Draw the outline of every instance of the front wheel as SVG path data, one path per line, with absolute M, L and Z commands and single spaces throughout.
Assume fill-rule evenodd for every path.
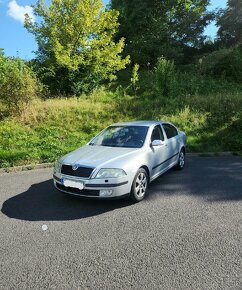
M 140 168 L 136 174 L 132 184 L 132 186 L 130 194 L 130 199 L 134 202 L 138 202 L 144 199 L 147 190 L 148 184 L 148 176 L 146 170 L 142 168 Z
M 176 166 L 176 169 L 181 170 L 184 168 L 185 164 L 185 153 L 184 149 L 182 149 L 179 154 L 178 162 Z

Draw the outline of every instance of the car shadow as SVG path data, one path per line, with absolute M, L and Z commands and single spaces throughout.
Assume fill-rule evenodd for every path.
M 127 200 L 92 200 L 59 192 L 53 187 L 53 182 L 51 179 L 37 184 L 33 184 L 28 190 L 5 201 L 2 207 L 2 213 L 11 218 L 32 221 L 46 221 L 69 220 L 88 218 L 89 217 L 98 215 L 124 207 L 131 205 L 131 203 Z
M 238 201 L 242 200 L 242 161 L 241 157 L 221 158 L 202 158 L 198 157 L 192 159 L 188 158 L 186 168 L 182 171 L 171 170 L 160 177 L 150 184 L 148 192 L 144 202 L 149 202 L 155 199 L 156 202 L 162 202 L 163 196 L 184 195 L 190 195 L 202 198 L 206 201 L 210 202 L 229 201 Z M 46 181 L 32 185 L 28 190 L 9 199 L 4 202 L 2 208 L 2 213 L 11 218 L 33 221 L 44 221 L 67 220 L 82 219 L 98 215 L 132 205 L 128 200 L 93 200 L 85 199 L 58 192 L 53 186 L 53 182 L 51 179 Z

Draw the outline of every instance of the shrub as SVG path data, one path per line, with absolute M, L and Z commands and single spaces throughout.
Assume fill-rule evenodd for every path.
M 3 53 L 4 52 L 0 51 L 0 101 L 6 105 L 9 113 L 17 112 L 21 112 L 24 107 L 33 99 L 36 98 L 41 89 L 41 86 L 34 74 L 28 66 L 21 60 L 17 58 L 12 58 L 4 57 Z
M 205 75 L 210 74 L 211 76 L 215 76 L 222 79 L 227 81 L 241 83 L 242 81 L 242 46 L 234 48 L 226 49 L 222 49 L 203 56 L 199 61 L 199 67 L 202 74 Z
M 232 81 L 240 83 L 242 82 L 242 47 L 241 47 L 233 49 L 230 53 L 226 55 L 215 65 L 214 70 L 214 74 L 220 76 L 229 81 Z
M 175 80 L 175 66 L 173 61 L 168 60 L 161 56 L 158 60 L 157 64 L 154 71 L 155 71 L 156 89 L 160 95 L 164 96 L 168 96 L 173 94 L 173 88 Z
M 130 79 L 133 90 L 135 95 L 136 95 L 137 89 L 138 89 L 137 84 L 139 80 L 139 72 L 138 74 L 139 68 L 139 64 L 135 64 L 132 71 L 131 79 Z

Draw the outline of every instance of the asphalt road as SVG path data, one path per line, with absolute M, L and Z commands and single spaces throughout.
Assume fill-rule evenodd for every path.
M 147 198 L 139 204 L 132 204 L 127 201 L 89 201 L 61 194 L 53 190 L 51 178 L 52 169 L 44 169 L 0 175 L 0 289 L 137 289 L 205 289 L 226 289 L 233 290 L 242 289 L 242 157 L 222 157 L 210 158 L 190 157 L 183 172 L 172 170 L 151 184 Z M 42 229 L 43 224 L 47 226 L 47 230 Z

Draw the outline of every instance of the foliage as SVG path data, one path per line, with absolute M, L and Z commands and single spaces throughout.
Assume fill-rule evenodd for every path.
M 6 105 L 9 113 L 13 113 L 20 112 L 32 99 L 36 98 L 41 89 L 41 85 L 37 80 L 34 74 L 28 66 L 21 60 L 17 58 L 9 58 L 4 56 L 3 51 L 0 51 L 0 101 Z
M 42 0 L 38 0 L 34 8 L 34 13 L 41 21 L 32 23 L 30 16 L 26 15 L 25 26 L 29 31 L 35 35 L 39 47 L 38 52 L 38 58 L 40 62 L 45 70 L 51 72 L 52 77 L 60 76 L 60 83 L 63 70 L 64 72 L 64 79 L 69 85 L 69 89 L 72 94 L 75 89 L 78 93 L 80 91 L 75 84 L 77 78 L 82 79 L 82 82 L 88 83 L 93 78 L 99 81 L 105 79 L 114 80 L 116 72 L 124 68 L 129 61 L 129 57 L 123 58 L 120 56 L 124 46 L 124 39 L 122 38 L 114 43 L 113 37 L 118 28 L 118 12 L 114 10 L 102 11 L 102 0 L 96 0 L 91 1 L 87 0 L 80 1 L 76 0 L 69 1 L 53 0 L 49 6 Z M 70 89 L 74 82 L 74 90 Z M 82 86 L 81 82 L 77 85 Z
M 83 145 L 102 129 L 108 125 L 115 122 L 134 120 L 161 119 L 173 122 L 188 135 L 188 151 L 195 152 L 241 151 L 242 145 L 242 133 L 240 129 L 242 125 L 242 88 L 237 87 L 238 91 L 228 88 L 216 94 L 198 95 L 180 95 L 164 98 L 155 98 L 151 100 L 151 96 L 145 93 L 141 96 L 132 96 L 126 95 L 120 90 L 113 93 L 102 89 L 94 92 L 90 97 L 82 96 L 78 98 L 62 98 L 36 101 L 28 106 L 28 110 L 23 112 L 20 116 L 8 117 L 0 122 L 0 167 L 24 164 L 54 161 L 62 155 Z
M 155 98 L 160 98 L 161 103 L 171 102 L 178 97 L 187 97 L 199 95 L 199 96 L 216 95 L 219 93 L 223 94 L 227 92 L 236 94 L 242 91 L 242 87 L 240 79 L 241 75 L 241 59 L 234 57 L 234 61 L 231 60 L 230 54 L 234 54 L 234 50 L 230 49 L 225 49 L 201 56 L 193 64 L 176 66 L 173 61 L 167 60 L 163 57 L 158 59 L 158 61 L 154 69 L 150 70 L 139 70 L 139 85 L 136 91 L 137 96 L 143 97 L 146 96 L 153 102 Z M 123 71 L 119 76 L 118 83 L 120 92 L 120 85 L 124 88 L 129 86 L 130 78 L 129 80 L 130 71 Z M 134 92 L 130 90 L 125 90 L 131 94 Z M 226 65 L 227 56 L 229 60 Z M 230 69 L 232 73 L 228 73 Z M 236 51 L 236 56 L 239 54 Z
M 227 5 L 227 7 L 223 10 L 221 10 L 218 16 L 217 25 L 219 28 L 218 33 L 219 39 L 222 43 L 223 44 L 229 47 L 240 44 L 242 44 L 242 1 L 240 0 L 228 0 Z
M 30 65 L 36 73 L 41 82 L 45 84 L 49 91 L 52 96 L 56 96 L 61 95 L 65 96 L 80 95 L 80 93 L 85 93 L 87 94 L 91 92 L 99 86 L 101 82 L 100 78 L 96 75 L 83 69 L 83 70 L 79 69 L 78 71 L 69 71 L 66 67 L 60 66 L 56 64 L 49 64 L 45 62 L 43 63 L 37 60 L 33 60 Z
M 111 8 L 116 9 L 120 12 L 119 22 L 120 20 L 120 28 L 116 37 L 125 37 L 127 44 L 125 48 L 126 54 L 130 54 L 132 62 L 141 64 L 143 68 L 147 68 L 147 65 L 154 65 L 158 57 L 162 55 L 169 59 L 180 60 L 183 56 L 183 49 L 188 46 L 199 47 L 202 43 L 204 38 L 203 31 L 207 24 L 213 19 L 214 15 L 206 10 L 207 5 L 209 4 L 209 0 L 191 1 L 176 0 L 172 1 L 140 0 L 111 0 Z
M 175 66 L 173 61 L 168 60 L 163 57 L 160 57 L 154 70 L 155 74 L 156 86 L 156 90 L 158 94 L 159 95 L 168 97 L 166 96 L 172 95 L 172 91 L 174 83 L 175 71 Z
M 233 82 L 242 83 L 242 46 L 238 46 L 240 47 L 225 49 L 220 49 L 211 53 L 201 56 L 199 60 L 199 69 L 202 78 L 206 78 L 207 75 L 210 75 L 210 78 L 213 77 L 215 81 L 221 80 L 229 82 Z M 219 84 L 222 85 L 221 81 Z
M 131 82 L 131 84 L 133 88 L 134 93 L 136 96 L 136 92 L 138 88 L 137 89 L 137 84 L 139 80 L 139 72 L 138 74 L 139 69 L 139 65 L 137 64 L 135 64 L 132 71 L 132 75 L 130 80 Z
M 214 70 L 214 74 L 222 77 L 227 80 L 236 82 L 241 83 L 242 83 L 242 45 L 239 47 L 234 49 L 228 53 L 215 65 Z
M 38 0 L 34 8 L 37 22 L 33 23 L 27 14 L 25 24 L 29 32 L 34 34 L 38 43 L 37 58 L 27 63 L 17 58 L 6 58 L 0 50 L 0 167 L 31 163 L 53 161 L 60 156 L 84 144 L 104 127 L 114 122 L 145 119 L 164 119 L 173 122 L 188 134 L 188 150 L 193 152 L 242 151 L 242 67 L 242 21 L 242 5 L 240 0 L 228 0 L 228 7 L 220 11 L 217 17 L 218 41 L 206 40 L 203 31 L 206 26 L 214 17 L 214 13 L 206 10 L 210 0 L 175 0 L 171 1 L 141 0 L 112 0 L 109 11 L 102 9 L 102 0 L 52 0 L 48 6 L 44 0 Z M 55 99 L 46 98 L 39 101 L 36 97 L 43 88 L 40 81 L 48 87 L 51 96 L 59 96 Z M 133 66 L 127 66 L 131 54 Z M 20 114 L 6 114 L 6 107 L 10 113 L 15 112 Z

